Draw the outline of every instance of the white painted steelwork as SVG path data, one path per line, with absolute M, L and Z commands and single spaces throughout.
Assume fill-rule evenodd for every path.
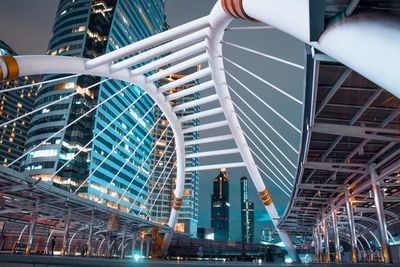
M 246 167 L 259 193 L 265 192 L 266 188 L 248 145 L 238 120 L 227 83 L 222 53 L 222 38 L 233 17 L 224 10 L 221 1 L 217 1 L 210 15 L 129 45 L 92 60 L 67 57 L 37 56 L 15 56 L 19 69 L 19 75 L 56 74 L 92 75 L 125 81 L 141 87 L 155 102 L 160 108 L 169 122 L 174 133 L 177 157 L 177 176 L 174 194 L 176 199 L 182 199 L 185 172 L 223 168 Z M 345 18 L 331 25 L 321 36 L 318 42 L 312 42 L 310 4 L 310 0 L 242 0 L 243 10 L 250 17 L 266 23 L 291 35 L 314 47 L 378 84 L 396 96 L 400 96 L 399 85 L 400 40 L 399 20 L 388 16 L 360 14 Z M 243 162 L 217 164 L 185 168 L 185 157 L 221 155 L 223 151 L 208 151 L 186 156 L 185 146 L 193 145 L 197 142 L 185 142 L 183 134 L 195 131 L 204 131 L 227 126 L 230 131 L 229 135 L 212 137 L 198 141 L 199 144 L 234 139 L 236 147 L 224 152 L 240 152 Z M 174 73 L 199 64 L 208 61 L 208 67 L 189 75 L 158 87 L 155 82 Z M 172 108 L 169 102 L 194 93 L 214 88 L 213 95 Z M 211 102 L 219 100 L 218 107 L 180 118 L 175 112 L 191 107 Z M 225 117 L 217 122 L 186 128 L 182 127 L 182 122 L 215 115 Z M 297 105 L 304 106 L 301 100 L 295 98 L 267 81 L 245 69 L 234 62 L 227 59 L 227 61 L 291 99 Z M 176 93 L 163 95 L 176 87 L 211 74 L 211 80 Z M 299 261 L 296 251 L 287 233 L 277 230 L 293 261 Z M 275 226 L 279 223 L 280 218 L 272 201 L 265 206 Z M 172 209 L 168 225 L 173 228 L 178 218 L 178 210 Z M 147 77 L 143 75 L 169 64 L 173 64 L 162 71 L 154 73 Z M 7 77 L 8 71 L 6 64 L 0 61 L 3 77 Z M 257 51 L 247 49 L 245 50 L 271 59 L 275 58 Z M 164 240 L 163 249 L 167 249 L 171 237 L 169 233 Z M 279 61 L 294 66 L 293 62 Z M 302 136 L 301 130 L 291 125 Z M 296 148 L 291 146 L 295 153 L 299 153 Z M 143 66 L 135 68 L 139 63 Z M 204 49 L 205 53 L 198 56 Z M 286 118 L 280 117 L 287 123 Z

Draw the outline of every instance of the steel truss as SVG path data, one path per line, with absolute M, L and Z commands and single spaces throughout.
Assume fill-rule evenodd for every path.
M 40 74 L 76 74 L 97 76 L 129 82 L 142 88 L 158 105 L 171 125 L 175 138 L 177 161 L 177 176 L 174 202 L 169 221 L 167 226 L 174 227 L 182 201 L 184 180 L 186 172 L 224 167 L 246 167 L 275 226 L 279 227 L 280 219 L 248 146 L 233 105 L 225 74 L 224 61 L 222 54 L 222 40 L 225 31 L 233 18 L 239 18 L 264 22 L 291 35 L 340 62 L 384 88 L 396 96 L 400 96 L 398 68 L 400 57 L 400 35 L 398 18 L 376 14 L 359 14 L 346 17 L 325 29 L 323 1 L 295 0 L 244 0 L 240 1 L 222 0 L 216 4 L 210 15 L 119 49 L 92 60 L 81 58 L 42 56 L 21 56 L 0 60 L 1 78 L 6 79 L 14 78 L 18 76 Z M 229 150 L 204 152 L 190 155 L 185 152 L 185 148 L 191 144 L 185 143 L 184 133 L 201 130 L 207 131 L 219 127 L 229 127 L 229 137 L 235 141 L 235 147 Z M 191 94 L 214 87 L 216 95 L 185 104 L 192 106 L 217 101 L 219 107 L 184 117 L 177 116 L 177 111 L 188 106 L 172 107 L 168 101 L 182 97 L 185 93 Z M 226 154 L 227 153 L 239 153 L 244 162 L 224 163 L 190 169 L 185 167 L 185 159 L 192 157 L 206 157 Z M 157 86 L 157 81 L 171 74 L 206 61 L 209 66 L 200 71 L 164 85 Z M 182 123 L 190 120 L 223 115 L 224 119 L 213 124 L 187 128 L 182 128 Z M 276 229 L 294 261 L 299 259 L 292 243 L 286 232 L 281 227 Z M 207 81 L 185 91 L 167 96 L 164 94 L 176 87 L 201 78 Z M 375 133 L 371 135 L 365 133 L 374 129 L 352 129 L 352 135 L 360 137 L 374 137 L 384 140 L 397 141 L 397 137 L 389 137 Z M 311 118 L 304 129 L 297 129 L 305 141 L 313 127 L 313 118 Z M 331 166 L 319 163 L 303 167 L 320 168 L 336 171 L 345 165 Z M 272 84 L 267 84 L 297 102 L 306 110 L 310 109 L 309 104 L 293 98 Z M 317 70 L 315 63 L 307 62 L 307 75 L 314 75 Z M 322 131 L 332 133 L 341 129 L 320 126 L 313 131 Z M 146 76 L 144 74 L 170 64 L 175 64 L 162 71 Z M 167 249 L 171 236 L 167 234 L 163 247 Z M 365 166 L 346 165 L 350 172 L 355 167 L 365 168 Z M 301 148 L 303 153 L 307 151 L 306 141 Z M 351 73 L 347 70 L 342 80 Z M 392 135 L 398 132 L 383 132 Z M 134 69 L 139 63 L 143 66 Z M 365 42 L 370 45 L 364 49 Z M 220 136 L 214 138 L 219 139 L 227 137 Z M 341 86 L 339 80 L 336 89 Z

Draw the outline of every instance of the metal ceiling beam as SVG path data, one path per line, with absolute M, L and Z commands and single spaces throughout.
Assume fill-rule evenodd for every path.
M 346 9 L 345 12 L 344 11 L 346 17 L 347 17 L 351 16 L 357 7 L 360 1 L 361 0 L 351 0 Z
M 312 190 L 316 191 L 337 192 L 341 192 L 342 190 L 340 185 L 336 185 L 335 187 L 329 186 L 328 186 L 325 184 L 317 184 L 319 185 L 313 184 L 299 184 L 297 187 L 300 189 Z M 311 208 L 313 207 L 308 207 Z
M 316 112 L 316 116 L 317 116 L 321 113 L 325 106 L 332 98 L 340 88 L 350 75 L 352 72 L 352 70 L 348 68 L 346 68 L 340 76 L 327 95 L 322 101 L 319 107 Z
M 305 166 L 306 169 L 322 170 L 338 172 L 347 173 L 361 173 L 361 174 L 365 173 L 365 170 L 353 169 L 350 167 L 361 168 L 367 169 L 367 166 L 363 164 L 355 164 L 337 163 L 317 162 L 307 162 Z
M 395 129 L 378 128 L 370 127 L 365 127 L 344 125 L 321 123 L 315 123 L 311 130 L 313 132 L 328 134 L 342 136 L 356 137 L 360 138 L 376 140 L 381 141 L 393 142 L 400 143 L 400 131 Z

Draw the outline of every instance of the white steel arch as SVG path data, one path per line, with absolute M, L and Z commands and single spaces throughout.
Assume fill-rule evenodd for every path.
M 177 220 L 182 201 L 185 172 L 198 170 L 217 169 L 221 167 L 246 167 L 275 226 L 277 226 L 280 219 L 250 151 L 236 115 L 230 96 L 225 75 L 221 42 L 225 30 L 234 17 L 251 20 L 256 19 L 275 27 L 297 38 L 343 63 L 399 97 L 400 76 L 398 76 L 400 56 L 400 40 L 399 21 L 388 16 L 359 14 L 339 21 L 325 30 L 319 38 L 312 38 L 312 12 L 310 0 L 220 0 L 214 7 L 210 15 L 119 49 L 92 60 L 80 58 L 44 56 L 18 56 L 14 58 L 8 57 L 0 60 L 0 79 L 11 79 L 18 76 L 40 74 L 77 74 L 98 76 L 121 80 L 137 85 L 147 92 L 160 108 L 169 122 L 175 136 L 177 159 L 177 176 L 174 202 L 168 225 L 173 228 Z M 236 148 L 232 149 L 187 155 L 184 148 L 191 143 L 185 143 L 184 134 L 191 131 L 207 130 L 228 125 L 231 135 L 216 137 L 214 141 L 230 138 L 235 141 Z M 240 153 L 244 162 L 185 168 L 185 158 L 192 157 L 224 155 L 228 153 Z M 162 86 L 157 86 L 155 82 L 171 74 L 208 61 L 208 67 L 200 71 Z M 215 87 L 215 95 L 172 108 L 169 101 L 207 89 Z M 184 117 L 177 117 L 176 112 L 180 109 L 219 100 L 220 107 Z M 212 116 L 217 114 L 224 114 L 225 120 L 190 128 L 182 128 L 182 122 L 196 118 Z M 164 93 L 187 82 L 211 76 L 208 81 L 175 94 L 165 96 Z M 286 246 L 293 261 L 300 261 L 288 235 L 278 229 L 278 233 Z M 186 60 L 149 76 L 143 75 L 149 71 L 174 63 L 182 59 Z M 166 250 L 171 236 L 167 235 L 164 245 Z M 139 64 L 143 65 L 132 70 L 132 67 Z M 214 140 L 201 140 L 206 143 Z M 368 42 L 367 48 L 362 46 Z M 201 51 L 200 56 L 194 56 Z M 160 58 L 158 56 L 169 54 Z

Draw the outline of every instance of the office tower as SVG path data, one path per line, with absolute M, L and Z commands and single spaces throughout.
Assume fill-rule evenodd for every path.
M 213 192 L 211 196 L 211 225 L 214 229 L 214 240 L 229 240 L 229 206 L 230 208 L 229 199 L 229 178 L 227 174 L 226 169 L 221 169 L 219 175 L 214 178 L 213 183 Z
M 150 180 L 150 189 L 154 186 L 154 190 L 150 196 L 149 208 L 151 208 L 151 220 L 164 224 L 168 222 L 174 197 L 173 192 L 175 186 L 174 182 L 176 178 L 176 168 L 172 169 L 176 160 L 176 154 L 174 154 L 175 144 L 172 129 L 168 127 L 168 121 L 162 121 L 162 123 L 158 124 L 155 132 L 156 134 L 153 138 L 156 151 L 152 157 L 152 165 L 151 169 L 156 168 Z M 186 173 L 182 206 L 179 214 L 178 221 L 175 227 L 176 231 L 187 233 L 195 237 L 197 232 L 198 215 L 199 173 L 196 171 L 190 173 Z M 181 78 L 199 70 L 201 66 L 197 66 L 186 70 L 176 74 L 171 75 L 160 83 L 164 83 Z M 183 103 L 192 101 L 199 98 L 199 93 L 195 93 L 170 102 L 173 107 Z M 171 90 L 166 94 L 172 94 L 188 88 L 195 85 L 197 82 L 191 82 L 182 86 Z M 195 107 L 178 112 L 178 116 L 184 116 L 199 112 L 199 107 Z M 192 159 L 187 159 L 186 166 L 190 167 L 199 166 L 199 161 L 197 157 Z M 198 139 L 198 132 L 185 134 L 185 140 L 191 140 Z M 183 123 L 183 127 L 195 126 L 199 125 L 199 119 Z M 187 148 L 187 153 L 196 153 L 200 150 L 198 144 Z M 156 119 L 162 115 L 161 109 L 156 109 Z
M 5 167 L 23 155 L 30 119 L 30 115 L 0 128 L 0 163 Z M 3 124 L 9 121 L 32 111 L 37 86 L 34 86 L 4 93 L 0 93 L 0 124 Z M 0 81 L 0 91 L 11 89 L 15 87 L 28 85 L 34 83 L 38 77 L 29 77 L 25 76 L 11 81 Z M 0 56 L 15 56 L 16 54 L 7 44 L 0 40 Z M 20 172 L 20 161 L 17 162 L 9 167 Z
M 241 205 L 241 224 L 242 238 L 242 242 L 253 242 L 254 238 L 254 203 L 249 201 L 248 196 L 248 181 L 247 177 L 241 177 L 240 179 Z
M 80 195 L 122 210 L 138 212 L 144 205 L 147 194 L 146 181 L 149 170 L 150 160 L 141 168 L 141 161 L 147 158 L 152 144 L 152 135 L 146 136 L 154 121 L 154 111 L 146 113 L 154 103 L 148 96 L 144 97 L 133 106 L 128 106 L 143 92 L 139 87 L 129 86 L 123 92 L 81 120 L 56 135 L 39 148 L 34 153 L 30 153 L 24 163 L 27 174 L 34 178 L 40 178 L 66 190 L 74 191 L 83 184 L 79 191 Z M 113 0 L 61 0 L 59 4 L 57 14 L 49 47 L 48 54 L 53 55 L 72 56 L 94 58 L 162 31 L 164 23 L 164 0 L 145 1 Z M 100 77 L 78 76 L 59 83 L 44 86 L 39 90 L 36 106 L 41 106 L 75 92 L 80 92 L 73 97 L 48 108 L 40 114 L 36 114 L 32 120 L 33 124 L 29 131 L 28 149 L 39 144 L 127 85 L 126 83 L 114 80 L 107 81 L 86 91 L 82 89 L 101 81 Z M 88 146 L 86 145 L 109 124 L 114 118 L 121 114 L 119 118 Z M 43 79 L 47 80 L 59 77 L 55 75 L 48 75 Z M 124 136 L 128 136 L 119 146 L 118 143 Z M 128 132 L 137 124 L 139 125 L 132 133 Z M 87 179 L 88 183 L 83 183 Z

